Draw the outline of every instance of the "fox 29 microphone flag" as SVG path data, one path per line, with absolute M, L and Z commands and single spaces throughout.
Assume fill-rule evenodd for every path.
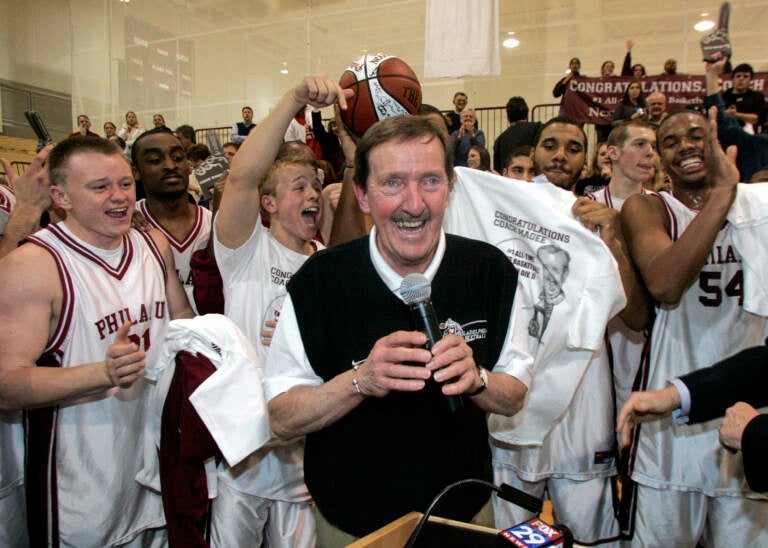
M 426 9 L 425 52 L 424 77 L 451 77 L 491 75 L 501 75 L 501 69 L 498 39 L 499 11 L 498 0 L 427 0 Z

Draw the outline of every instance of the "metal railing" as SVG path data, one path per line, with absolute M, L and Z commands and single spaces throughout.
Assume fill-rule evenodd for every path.
M 486 148 L 493 157 L 493 144 L 498 136 L 508 127 L 505 105 L 497 107 L 479 107 L 475 109 L 478 126 L 484 132 L 486 139 Z M 534 104 L 529 113 L 529 121 L 545 122 L 560 114 L 560 103 Z M 195 133 L 197 142 L 208 144 L 207 131 L 213 130 L 222 145 L 230 139 L 231 126 L 223 127 L 196 129 Z M 593 124 L 584 124 L 584 128 L 588 138 L 589 150 L 593 149 L 596 137 Z M 446 113 L 451 111 L 443 111 Z

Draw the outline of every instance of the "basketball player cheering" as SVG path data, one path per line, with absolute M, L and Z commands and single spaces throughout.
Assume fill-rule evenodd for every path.
M 310 76 L 285 94 L 268 116 L 251 131 L 233 160 L 226 189 L 214 225 L 214 250 L 224 284 L 226 315 L 240 327 L 253 344 L 262 363 L 266 361 L 272 336 L 286 293 L 286 284 L 307 258 L 323 245 L 313 240 L 320 226 L 321 196 L 322 187 L 315 164 L 304 156 L 284 156 L 275 161 L 285 131 L 296 113 L 308 104 L 321 109 L 338 101 L 345 105 L 344 97 L 337 84 L 326 77 Z M 228 498 L 239 500 L 238 513 L 212 505 L 212 544 L 222 546 L 267 545 L 272 546 L 306 546 L 314 543 L 315 527 L 309 495 L 303 480 L 303 440 L 287 443 L 274 443 L 250 457 L 246 464 L 221 475 L 220 489 L 228 489 Z M 270 214 L 270 229 L 265 229 L 260 219 L 260 207 Z
M 658 146 L 664 168 L 672 181 L 672 193 L 631 196 L 621 210 L 632 256 L 656 303 L 656 316 L 635 386 L 642 391 L 663 389 L 668 379 L 684 375 L 749 347 L 760 345 L 765 334 L 766 318 L 744 311 L 743 259 L 734 243 L 734 227 L 725 220 L 737 193 L 738 171 L 717 143 L 716 109 L 711 109 L 709 118 L 687 110 L 670 114 L 658 129 Z M 679 428 L 671 418 L 635 426 L 628 468 L 635 486 L 624 485 L 624 499 L 633 505 L 634 546 L 706 545 L 711 546 L 768 545 L 768 502 L 747 491 L 740 455 L 727 453 L 718 444 L 717 420 Z
M 160 497 L 140 487 L 133 478 L 140 467 L 142 444 L 136 442 L 143 430 L 145 387 L 143 376 L 145 353 L 169 320 L 193 315 L 174 269 L 173 256 L 166 239 L 156 230 L 150 236 L 129 228 L 135 201 L 134 179 L 122 152 L 110 141 L 88 137 L 75 137 L 56 145 L 47 160 L 54 204 L 68 212 L 66 221 L 53 224 L 29 237 L 31 243 L 14 250 L 0 264 L 0 275 L 6 285 L 0 295 L 0 339 L 4 342 L 0 360 L 0 405 L 4 409 L 27 409 L 27 489 L 28 529 L 31 545 L 106 546 L 163 539 L 164 521 Z

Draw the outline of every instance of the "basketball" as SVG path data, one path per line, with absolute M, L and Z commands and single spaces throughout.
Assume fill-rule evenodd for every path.
M 364 55 L 349 66 L 342 75 L 339 83 L 342 88 L 355 90 L 354 96 L 347 100 L 348 106 L 347 111 L 341 111 L 342 119 L 349 130 L 360 138 L 367 129 L 382 119 L 401 114 L 419 114 L 422 98 L 421 86 L 415 73 L 404 61 L 396 57 L 380 53 L 372 55 Z

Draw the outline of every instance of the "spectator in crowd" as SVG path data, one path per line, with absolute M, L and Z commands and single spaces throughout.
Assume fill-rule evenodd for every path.
M 177 274 L 190 302 L 194 306 L 194 281 L 191 274 L 190 261 L 194 252 L 207 246 L 211 230 L 211 211 L 189 202 L 187 195 L 190 181 L 190 167 L 180 142 L 168 128 L 155 128 L 144 133 L 136 140 L 132 149 L 132 161 L 136 181 L 142 184 L 147 199 L 137 201 L 136 208 L 150 224 L 162 232 L 171 244 Z M 189 148 L 190 155 L 199 152 L 201 156 L 210 154 L 204 144 L 196 144 Z M 195 147 L 205 147 L 201 151 Z
M 239 144 L 232 142 L 226 142 L 222 147 L 225 156 L 230 164 L 239 148 Z
M 646 72 L 645 67 L 641 64 L 632 64 L 631 51 L 635 43 L 630 39 L 626 43 L 627 50 L 622 67 L 621 76 L 626 77 L 630 76 L 638 80 L 646 77 Z
M 640 119 L 645 120 L 647 116 L 646 111 L 646 104 L 641 84 L 638 80 L 634 80 L 628 85 L 621 103 L 618 104 L 612 115 L 612 126 L 618 125 L 628 120 L 636 120 Z
M 600 73 L 602 78 L 610 77 L 614 77 L 615 63 L 611 60 L 607 60 L 602 63 Z
M 726 112 L 738 120 L 741 127 L 749 123 L 749 128 L 754 133 L 766 106 L 765 96 L 761 93 L 750 89 L 750 85 L 754 76 L 752 65 L 741 63 L 734 68 L 732 74 L 732 87 L 722 93 L 723 100 L 726 106 Z
M 622 446 L 629 446 L 631 439 L 632 428 L 639 423 L 667 418 L 674 412 L 674 419 L 677 424 L 697 424 L 724 416 L 724 421 L 718 431 L 720 443 L 727 449 L 742 452 L 745 477 L 751 490 L 765 493 L 768 489 L 768 473 L 765 464 L 768 459 L 768 446 L 765 441 L 768 434 L 768 415 L 759 413 L 756 409 L 768 405 L 765 388 L 768 369 L 768 349 L 765 345 L 747 349 L 712 366 L 692 372 L 672 380 L 665 388 L 650 392 L 634 392 L 620 411 L 616 429 L 621 435 Z
M 451 133 L 451 137 L 454 143 L 455 151 L 454 165 L 459 166 L 466 166 L 470 148 L 474 145 L 478 145 L 485 146 L 485 135 L 483 131 L 476 128 L 476 119 L 474 109 L 468 107 L 462 110 L 461 119 L 461 127 L 457 130 Z
M 167 128 L 164 117 L 162 114 L 157 113 L 153 115 L 153 124 L 154 128 L 163 128 L 168 129 L 169 132 L 171 130 Z
M 181 143 L 185 151 L 187 151 L 191 145 L 196 144 L 196 136 L 194 128 L 190 125 L 185 124 L 177 127 L 174 133 Z
M 481 145 L 472 145 L 469 150 L 467 161 L 467 167 L 484 171 L 491 171 L 491 166 L 490 155 L 487 149 Z
M 468 102 L 468 97 L 465 92 L 459 91 L 454 94 L 453 100 L 454 110 L 445 114 L 445 119 L 449 134 L 459 130 L 462 124 L 460 118 L 461 114 L 467 106 Z
M 88 116 L 84 114 L 80 114 L 77 118 L 77 122 L 78 130 L 69 134 L 69 137 L 72 137 L 80 135 L 85 136 L 85 135 L 93 137 L 101 137 L 96 133 L 90 131 L 91 126 L 91 122 Z
M 586 176 L 580 179 L 577 183 L 575 193 L 581 196 L 598 190 L 608 184 L 611 178 L 612 172 L 612 165 L 611 160 L 608 154 L 608 146 L 607 142 L 598 142 L 588 166 Z
M 121 148 L 121 150 L 125 150 L 126 146 L 125 142 L 122 138 L 117 135 L 113 135 L 109 137 L 108 136 L 108 140 L 113 141 L 117 146 Z M 139 196 L 139 190 L 137 186 L 137 196 Z
M 647 108 L 647 121 L 656 131 L 661 123 L 666 117 L 668 114 L 666 96 L 660 92 L 653 92 L 646 98 Z
M 117 135 L 117 128 L 113 122 L 108 121 L 104 123 L 103 128 L 105 136 L 108 139 L 112 137 Z
M 630 196 L 622 207 L 622 219 L 633 259 L 657 305 L 646 356 L 638 373 L 639 389 L 653 391 L 663 388 L 669 379 L 683 375 L 764 341 L 767 319 L 744 309 L 749 293 L 741 291 L 745 270 L 757 268 L 756 276 L 764 275 L 765 261 L 758 250 L 742 255 L 741 249 L 759 250 L 749 232 L 742 233 L 738 244 L 735 230 L 727 220 L 730 209 L 742 201 L 737 190 L 738 172 L 717 142 L 714 108 L 709 120 L 697 112 L 682 110 L 668 115 L 657 132 L 662 164 L 672 183 L 672 193 Z M 633 436 L 628 469 L 632 481 L 622 482 L 623 502 L 626 506 L 626 532 L 634 532 L 633 545 L 642 546 L 749 545 L 760 546 L 768 544 L 768 504 L 763 500 L 753 500 L 744 487 L 744 470 L 741 456 L 724 454 L 719 443 L 716 424 L 712 421 L 684 429 L 675 426 L 670 419 L 640 425 Z M 744 211 L 743 220 L 749 225 L 753 211 Z M 675 523 L 675 527 L 658 527 L 662 523 Z
M 339 139 L 335 131 L 336 121 L 334 120 L 329 121 L 327 130 L 323 123 L 322 118 L 322 113 L 316 110 L 312 112 L 312 123 L 314 139 L 318 143 L 321 153 L 320 157 L 324 160 L 330 162 L 335 172 L 340 173 L 343 168 L 344 161 L 344 157 Z M 326 180 L 324 184 L 332 183 L 332 180 Z
M 197 143 L 190 146 L 186 151 L 186 156 L 193 170 L 198 167 L 209 157 L 211 153 L 207 145 L 201 143 Z
M 669 76 L 677 75 L 677 62 L 674 58 L 670 58 L 665 61 L 664 66 L 664 72 L 661 74 Z
M 503 176 L 514 179 L 529 182 L 533 182 L 534 173 L 533 160 L 532 155 L 533 151 L 533 147 L 526 145 L 522 145 L 510 151 L 506 165 L 501 172 Z
M 737 152 L 736 163 L 743 181 L 749 181 L 756 171 L 768 165 L 768 134 L 752 135 L 742 130 L 737 120 L 726 111 L 726 107 L 719 86 L 718 78 L 724 69 L 728 59 L 723 58 L 715 62 L 705 64 L 706 96 L 704 100 L 705 107 L 717 107 L 717 123 L 718 137 L 723 147 L 727 149 L 732 146 L 736 146 Z
M 256 125 L 253 121 L 253 109 L 249 106 L 244 106 L 241 110 L 243 121 L 233 125 L 231 130 L 230 141 L 235 143 L 240 144 L 244 141 L 250 132 Z
M 125 117 L 125 123 L 118 133 L 119 136 L 125 141 L 126 145 L 125 153 L 129 155 L 133 143 L 139 135 L 145 131 L 145 128 L 139 124 L 137 116 L 134 111 L 127 111 Z
M 519 96 L 514 96 L 509 99 L 506 105 L 506 111 L 509 127 L 497 137 L 493 147 L 494 155 L 493 165 L 496 172 L 501 173 L 505 167 L 505 163 L 512 151 L 521 146 L 527 145 L 532 147 L 536 134 L 541 126 L 540 122 L 527 122 L 529 109 L 525 99 Z
M 581 62 L 579 58 L 573 57 L 569 62 L 569 68 L 566 75 L 558 81 L 552 91 L 553 97 L 557 98 L 563 96 L 566 90 L 566 87 L 568 83 L 572 78 L 580 76 Z
M 68 213 L 65 221 L 51 225 L 29 237 L 30 242 L 11 252 L 0 264 L 5 290 L 0 295 L 0 338 L 4 341 L 0 362 L 0 405 L 3 410 L 26 409 L 30 417 L 27 432 L 27 506 L 31 512 L 42 512 L 28 523 L 29 545 L 110 546 L 132 542 L 138 545 L 161 545 L 165 535 L 162 502 L 158 495 L 140 486 L 134 477 L 141 467 L 145 412 L 149 392 L 143 378 L 145 351 L 159 339 L 169 320 L 193 315 L 177 277 L 165 275 L 175 267 L 168 242 L 158 230 L 142 234 L 130 228 L 134 203 L 134 183 L 128 163 L 115 145 L 105 139 L 78 136 L 60 142 L 47 157 L 54 201 Z

